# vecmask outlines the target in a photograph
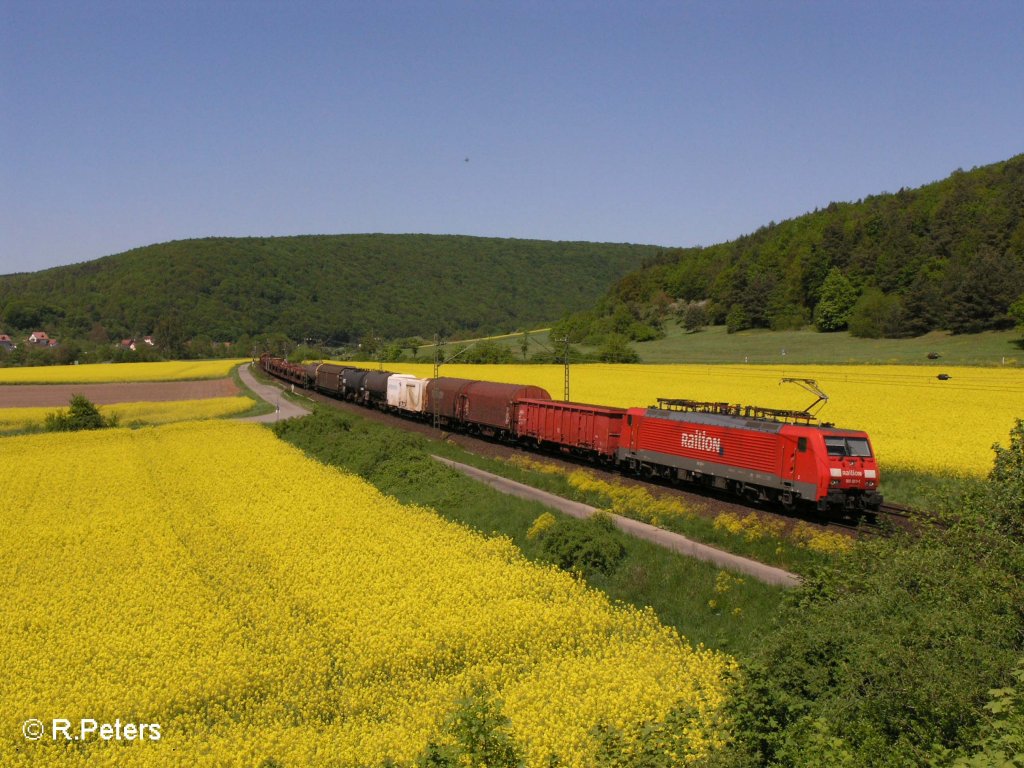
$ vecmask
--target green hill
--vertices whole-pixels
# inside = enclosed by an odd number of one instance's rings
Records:
[[[316,338],[341,344],[371,333],[386,338],[439,333],[468,335],[507,331],[544,323],[593,304],[613,281],[665,250],[652,246],[446,236],[369,234],[262,238],[217,238],[177,241],[140,248],[88,262],[34,273],[0,276],[0,312],[6,331],[43,329],[59,337],[97,335],[124,336],[166,330],[178,336],[233,340],[245,334],[284,333],[293,339]]]
[[[852,333],[870,337],[919,335],[935,329],[960,333],[1013,327],[1008,307],[1024,293],[1024,154],[1009,160],[966,172],[958,170],[944,180],[918,188],[871,196],[855,203],[830,203],[826,208],[777,224],[773,222],[749,235],[716,246],[666,250],[656,261],[620,279],[594,308],[565,319],[552,328],[552,336],[567,333],[575,340],[595,340],[616,332],[638,342],[660,336],[662,323],[673,315],[683,321],[688,310],[696,323],[727,324],[732,331],[748,328],[795,329],[812,322],[821,330],[840,330],[849,326]]]

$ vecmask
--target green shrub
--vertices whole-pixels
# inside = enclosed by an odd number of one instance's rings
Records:
[[[524,763],[516,750],[508,728],[510,721],[501,711],[501,701],[490,696],[483,688],[478,688],[474,693],[459,702],[455,710],[442,727],[442,738],[430,742],[416,762],[417,768],[520,768]]]
[[[545,552],[562,570],[575,571],[587,576],[596,572],[607,575],[613,573],[626,555],[626,549],[622,542],[622,536],[615,528],[609,516],[598,514],[586,520],[563,518],[551,525],[539,535]]]
[[[984,707],[988,715],[979,738],[969,751],[971,756],[961,756],[953,762],[953,768],[988,768],[992,766],[1005,766],[1009,768],[1024,768],[1024,658],[1013,672],[1013,677],[1016,681],[1015,685],[989,690],[989,702]],[[941,755],[940,760],[949,755]]]
[[[68,409],[46,414],[44,427],[45,431],[68,431],[91,430],[117,426],[119,422],[115,414],[105,419],[95,405],[82,395],[73,395]]]
[[[596,353],[597,357],[601,362],[612,363],[634,363],[639,362],[639,356],[629,344],[627,338],[619,334],[609,334]]]

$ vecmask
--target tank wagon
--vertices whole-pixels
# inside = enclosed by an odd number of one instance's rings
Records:
[[[390,372],[372,371],[367,373],[363,380],[361,389],[356,399],[366,405],[381,408],[387,405],[387,387],[389,379],[393,374]]]
[[[323,364],[301,367],[264,354],[259,363],[269,374],[332,396],[422,420],[432,420],[443,428],[487,436],[539,450],[553,450],[644,477],[720,489],[756,502],[776,502],[788,508],[814,504],[818,510],[878,510],[883,500],[877,463],[867,433],[818,423],[810,413],[697,401],[661,399],[656,407],[626,409],[551,400],[548,391],[532,385],[508,384],[449,377],[422,379],[410,375]]]
[[[364,369],[349,367],[342,370],[340,398],[352,401],[360,401],[366,376],[371,372]]]

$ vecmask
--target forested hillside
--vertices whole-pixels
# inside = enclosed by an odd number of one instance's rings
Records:
[[[617,333],[637,341],[657,337],[663,319],[675,314],[689,326],[726,323],[731,331],[746,328],[791,329],[813,322],[821,331],[848,329],[858,336],[914,336],[937,328],[965,333],[1013,326],[1010,307],[1024,292],[1024,155],[967,172],[957,171],[944,180],[918,188],[871,196],[855,203],[831,203],[825,208],[778,224],[773,223],[737,240],[708,247],[664,251],[657,262],[621,278],[595,308],[562,320],[553,333],[569,332],[576,341]]]
[[[549,321],[592,304],[615,280],[664,250],[649,246],[445,236],[380,234],[265,238],[216,238],[178,241],[145,247],[84,263],[32,273],[0,277],[0,312],[5,332],[43,330],[62,337],[123,336],[155,332],[158,337],[236,339],[246,334],[283,333],[296,340],[310,337],[341,344],[371,333],[381,337],[507,331]]]

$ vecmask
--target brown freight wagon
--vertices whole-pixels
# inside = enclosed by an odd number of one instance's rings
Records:
[[[341,375],[346,367],[329,364],[320,364],[316,369],[315,379],[318,390],[332,395],[337,396],[340,391],[341,379]]]
[[[540,387],[530,385],[508,384],[442,377],[428,381],[427,386],[427,400],[428,414],[435,415],[441,423],[461,426],[471,431],[477,431],[489,435],[513,432],[515,424],[515,402],[520,399],[550,400],[549,392]]]

